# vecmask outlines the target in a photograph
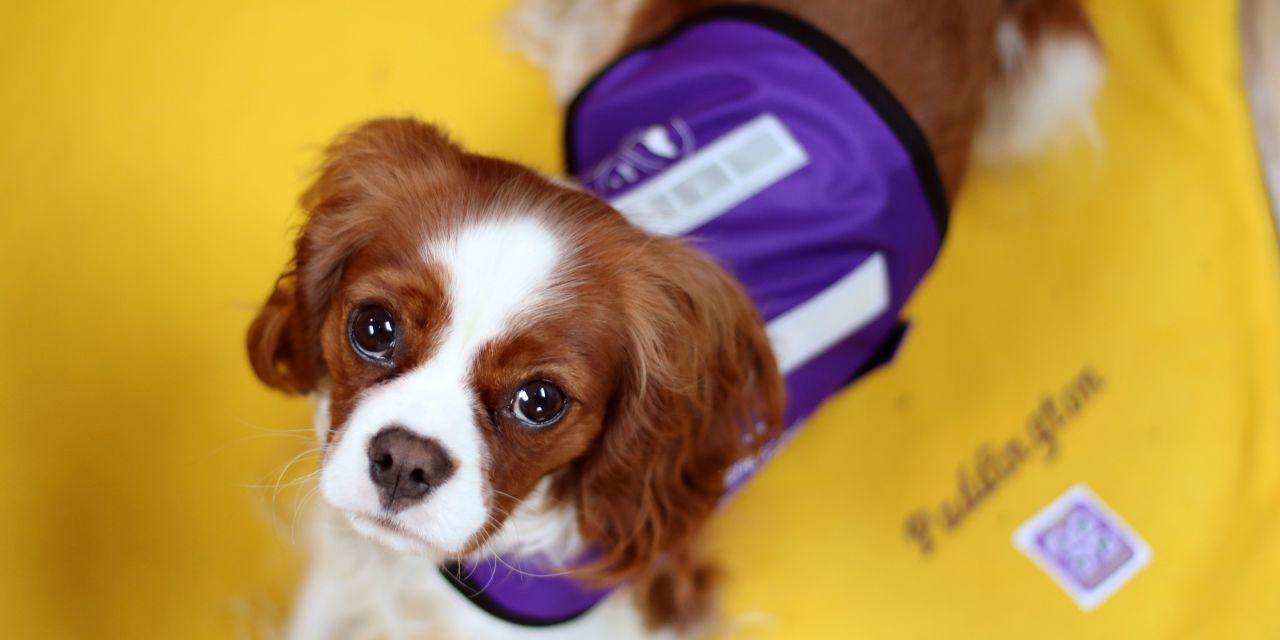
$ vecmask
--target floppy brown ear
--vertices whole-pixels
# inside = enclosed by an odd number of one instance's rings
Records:
[[[629,286],[619,294],[626,305],[626,360],[598,445],[583,459],[578,470],[580,522],[584,537],[603,553],[596,567],[605,578],[632,578],[651,616],[668,622],[699,606],[696,596],[710,577],[691,560],[692,543],[724,494],[726,473],[735,462],[754,453],[781,430],[784,390],[761,318],[738,282],[707,257],[671,239],[652,239],[627,264]]]
[[[303,394],[313,389],[317,381],[314,357],[304,339],[305,334],[297,307],[292,285],[293,276],[289,273],[279,279],[274,290],[249,328],[247,344],[250,362],[258,378],[268,386],[288,393]]]
[[[249,329],[247,342],[250,361],[256,374],[266,385],[290,393],[309,393],[326,374],[319,343],[319,328],[338,288],[346,261],[387,224],[386,212],[395,200],[419,197],[461,154],[437,128],[412,119],[381,119],[368,122],[341,136],[327,148],[317,179],[300,199],[307,218],[296,240],[290,268],[278,279],[275,288]]]

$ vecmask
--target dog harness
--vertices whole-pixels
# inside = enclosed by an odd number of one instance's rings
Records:
[[[906,330],[900,315],[907,300],[934,262],[947,226],[948,205],[926,138],[888,90],[847,50],[814,27],[788,15],[760,7],[730,6],[699,13],[658,39],[629,52],[598,74],[579,94],[568,110],[564,144],[569,172],[639,226],[657,234],[685,236],[741,281],[763,318],[788,390],[783,440],[825,400],[893,355]],[[523,556],[448,563],[440,571],[464,596],[494,615],[519,625],[546,626],[568,622],[590,610],[612,591],[581,585],[566,568]],[[726,478],[729,494],[741,485],[768,454],[739,463]]]

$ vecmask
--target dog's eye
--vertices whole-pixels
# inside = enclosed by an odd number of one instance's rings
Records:
[[[564,392],[547,380],[534,380],[525,383],[516,393],[511,406],[511,411],[521,422],[534,427],[545,427],[557,421],[563,414],[567,404]]]
[[[351,316],[349,335],[350,341],[356,351],[365,357],[377,360],[388,360],[396,343],[396,328],[394,319],[390,312],[380,306],[370,305],[357,309]]]

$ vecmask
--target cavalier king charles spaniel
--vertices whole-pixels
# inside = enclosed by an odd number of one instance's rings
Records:
[[[715,568],[702,554],[701,535],[720,502],[823,400],[891,356],[903,333],[901,309],[938,254],[948,209],[974,155],[997,159],[1027,154],[1070,122],[1085,122],[1102,70],[1096,39],[1077,0],[772,0],[748,6],[701,0],[529,0],[513,14],[525,48],[548,67],[561,96],[578,91],[569,109],[565,152],[574,180],[551,178],[511,162],[467,152],[434,127],[411,119],[375,119],[342,136],[328,148],[318,178],[301,199],[307,215],[289,264],[248,332],[248,350],[256,375],[271,388],[315,397],[315,431],[323,448],[310,568],[289,630],[293,638],[685,638],[714,629]]]

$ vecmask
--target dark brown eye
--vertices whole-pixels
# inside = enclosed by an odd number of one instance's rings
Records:
[[[544,380],[534,380],[525,383],[517,392],[512,402],[511,411],[517,419],[529,426],[536,427],[543,427],[551,425],[561,417],[567,404],[564,393],[552,383]]]
[[[363,356],[375,360],[384,361],[389,359],[396,343],[396,328],[393,316],[384,308],[374,305],[358,308],[351,316],[349,339],[354,349]]]

